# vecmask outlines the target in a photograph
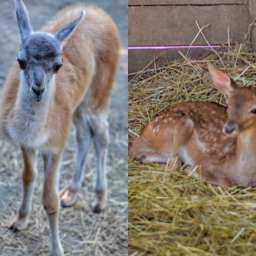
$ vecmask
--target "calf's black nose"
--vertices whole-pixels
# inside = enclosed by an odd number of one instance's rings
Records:
[[[35,81],[35,86],[39,88],[41,88],[42,84],[43,83],[39,81]]]
[[[40,101],[42,99],[42,95],[44,91],[44,88],[41,89],[37,87],[32,87],[32,90],[35,96],[37,101]]]

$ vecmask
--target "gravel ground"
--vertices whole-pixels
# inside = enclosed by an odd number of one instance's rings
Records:
[[[90,206],[94,197],[93,189],[95,168],[93,150],[88,160],[87,165],[88,172],[80,196],[80,201],[72,208],[61,210],[60,230],[62,241],[66,255],[127,255],[127,214],[128,210],[127,199],[127,0],[90,0],[86,1],[56,0],[44,0],[40,1],[32,0],[25,0],[31,15],[31,19],[35,29],[38,29],[59,10],[69,4],[80,3],[92,4],[102,7],[111,15],[118,25],[122,41],[122,56],[115,89],[113,93],[110,114],[111,141],[109,150],[108,161],[109,199],[108,207],[101,215],[93,215]],[[22,232],[13,233],[5,227],[12,219],[19,207],[21,198],[21,176],[22,164],[20,150],[4,141],[0,141],[0,255],[8,256],[29,255],[49,255],[48,224],[46,215],[41,204],[43,173],[39,169],[31,219],[28,229]],[[12,0],[1,0],[0,5],[0,85],[2,85],[10,66],[15,59],[19,41],[17,26],[15,20]],[[70,141],[65,152],[62,166],[61,187],[67,185],[74,171],[74,139],[73,132],[71,132]]]

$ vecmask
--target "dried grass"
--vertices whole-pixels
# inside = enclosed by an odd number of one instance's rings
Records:
[[[180,255],[192,256],[221,255],[255,255],[256,245],[256,190],[251,188],[223,188],[211,185],[194,178],[186,176],[182,170],[182,166],[177,163],[167,166],[155,164],[143,165],[135,161],[129,160],[129,245],[130,255]],[[207,69],[207,63],[211,62],[229,73],[236,82],[242,86],[250,86],[255,85],[256,77],[255,54],[250,53],[241,45],[237,45],[217,54],[213,52],[203,59],[197,60],[191,60],[183,54],[181,60],[175,61],[166,66],[158,66],[155,62],[154,69],[147,69],[130,77],[129,86],[129,133],[130,141],[141,132],[141,129],[161,111],[178,102],[191,101],[207,101],[225,104],[224,99],[211,85]]]
[[[108,157],[109,201],[107,209],[102,213],[97,215],[92,213],[91,206],[95,198],[93,186],[95,182],[95,155],[90,153],[87,165],[89,172],[86,176],[85,183],[80,194],[80,201],[73,207],[60,210],[60,235],[65,252],[65,256],[77,255],[78,256],[96,256],[109,255],[122,256],[127,255],[127,191],[127,167],[126,150],[127,146],[124,142],[125,136],[123,130],[111,135],[112,142]],[[26,255],[37,256],[44,256],[49,255],[50,246],[49,235],[49,226],[47,217],[42,205],[42,195],[43,173],[41,164],[39,164],[39,171],[36,184],[32,213],[28,228],[26,230],[15,233],[9,230],[6,226],[11,223],[20,205],[22,188],[21,183],[21,174],[22,166],[21,153],[15,147],[4,141],[0,140],[0,155],[1,155],[0,168],[0,255],[7,256],[22,256]],[[74,171],[74,159],[75,143],[74,136],[72,136],[69,145],[64,155],[61,171],[61,182],[62,188],[68,185]]]

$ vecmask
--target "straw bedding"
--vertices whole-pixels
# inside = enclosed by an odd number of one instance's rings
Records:
[[[255,255],[256,247],[256,190],[252,188],[242,188],[238,187],[226,188],[211,185],[193,177],[189,177],[183,172],[182,167],[178,161],[169,165],[161,165],[155,164],[143,165],[130,159],[129,165],[129,255],[193,255],[197,256],[204,255]],[[130,77],[129,86],[129,136],[130,142],[141,132],[142,128],[160,112],[170,106],[178,102],[191,101],[209,101],[225,105],[224,97],[213,88],[207,70],[207,61],[226,71],[241,86],[255,86],[256,74],[255,54],[250,53],[242,45],[238,45],[221,52],[214,52],[199,60],[191,60],[183,54],[180,60],[172,62],[166,66],[158,66],[154,62],[154,68],[144,70]]]

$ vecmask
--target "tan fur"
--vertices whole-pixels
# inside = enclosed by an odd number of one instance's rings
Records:
[[[78,16],[84,8],[86,11],[86,17],[64,47],[63,52],[63,67],[56,76],[56,86],[55,99],[49,112],[47,125],[44,132],[49,135],[48,143],[44,146],[46,150],[62,151],[65,145],[74,111],[83,99],[85,94],[90,86],[92,97],[91,95],[90,102],[92,111],[102,111],[106,108],[112,89],[118,62],[120,47],[119,35],[115,25],[110,17],[100,9],[93,7],[88,7],[76,6],[64,10],[59,13],[55,21],[51,22],[48,26],[44,27],[43,31],[52,33],[58,31],[59,28],[71,21]],[[4,123],[3,129],[6,129],[5,124],[12,118],[14,105],[16,101],[19,83],[19,69],[17,64],[15,64],[8,76],[4,86],[2,109],[2,119]],[[98,83],[98,80],[105,80],[104,86],[102,89],[102,83]]]
[[[6,80],[1,105],[1,132],[14,143],[21,144],[24,162],[23,181],[23,201],[17,216],[10,227],[18,231],[27,227],[30,210],[34,184],[35,170],[35,151],[39,150],[43,153],[45,174],[45,179],[43,193],[43,203],[48,216],[51,231],[52,255],[57,256],[64,255],[59,236],[58,225],[58,215],[60,202],[58,192],[58,168],[64,148],[68,138],[70,128],[74,113],[80,113],[81,125],[85,123],[84,119],[89,118],[94,126],[93,118],[97,119],[100,115],[105,115],[110,97],[117,69],[120,51],[120,43],[118,31],[112,19],[103,11],[95,7],[76,6],[66,8],[58,14],[55,20],[43,28],[43,31],[53,34],[79,17],[83,9],[87,12],[85,17],[63,47],[63,66],[56,75],[54,84],[52,84],[54,94],[48,105],[34,105],[37,110],[36,115],[32,106],[29,114],[33,116],[31,123],[22,110],[22,106],[17,108],[18,97],[20,92],[19,69],[18,64],[14,64]],[[99,136],[100,131],[95,128],[98,156],[97,161],[102,158],[100,165],[101,176],[100,191],[96,191],[97,200],[95,212],[99,212],[104,209],[106,197],[105,175],[104,170],[105,166],[106,144],[104,140],[107,133],[107,124],[100,128],[104,131],[104,135]],[[85,130],[86,135],[90,138],[92,131]],[[22,2],[16,1],[17,6],[22,7]],[[104,122],[103,116],[101,122],[96,122],[96,126]],[[75,199],[78,191],[73,195]],[[105,151],[99,152],[102,147]],[[15,141],[17,136],[20,141]]]
[[[26,150],[22,149],[22,151],[24,162],[23,180],[24,186],[26,189],[29,185],[34,179],[35,178],[34,169],[34,163],[35,162],[31,161],[31,157],[27,154]]]

